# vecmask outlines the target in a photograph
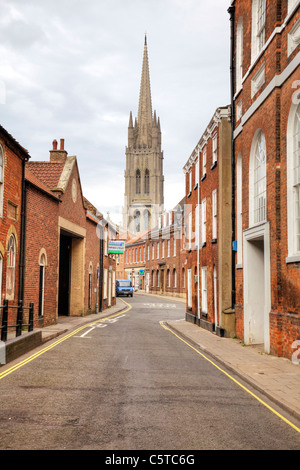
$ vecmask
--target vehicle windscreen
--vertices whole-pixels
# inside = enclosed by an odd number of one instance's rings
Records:
[[[120,286],[118,287],[131,287],[131,281],[119,281],[118,285]]]

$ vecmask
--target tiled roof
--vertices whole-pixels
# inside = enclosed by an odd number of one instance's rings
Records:
[[[49,189],[54,190],[56,189],[62,172],[64,168],[65,164],[60,162],[52,162],[32,161],[27,163],[29,170],[41,181],[46,185]]]
[[[26,166],[25,171],[25,177],[27,181],[28,181],[40,189],[45,192],[52,197],[56,199],[58,199],[55,195],[49,188],[49,187],[45,185],[42,181],[38,179],[34,173],[32,173]]]

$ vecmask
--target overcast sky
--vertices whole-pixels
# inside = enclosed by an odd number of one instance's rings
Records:
[[[165,194],[165,209],[172,209],[184,195],[184,177],[182,169],[209,122],[217,107],[230,104],[230,43],[229,0],[1,0],[0,31],[0,100],[1,124],[23,146],[29,151],[32,160],[48,160],[53,139],[64,138],[68,156],[77,155],[83,193],[105,216],[108,210],[116,223],[120,223],[124,197],[125,150],[130,110],[137,117],[145,31],[147,38],[153,111],[160,117],[164,158]]]

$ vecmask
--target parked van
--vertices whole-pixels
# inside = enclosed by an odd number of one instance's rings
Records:
[[[116,296],[125,295],[133,297],[133,290],[132,283],[130,280],[126,279],[119,279],[117,280],[116,281]]]

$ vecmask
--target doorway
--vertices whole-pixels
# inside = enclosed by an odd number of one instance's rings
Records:
[[[69,316],[70,299],[70,278],[71,260],[71,256],[72,238],[66,235],[62,234],[60,236],[59,266],[59,283],[58,306],[58,315],[62,315]]]
[[[270,334],[269,315],[271,308],[270,269],[270,255],[269,224],[263,224],[263,225],[250,229],[244,232],[244,330],[244,340],[245,344],[263,344],[265,352],[270,353]]]

